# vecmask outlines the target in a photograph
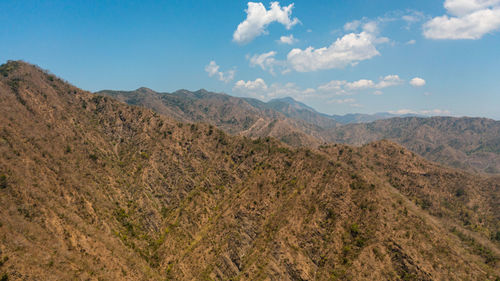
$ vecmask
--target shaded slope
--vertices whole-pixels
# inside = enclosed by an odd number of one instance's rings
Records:
[[[0,66],[0,175],[0,244],[2,263],[0,270],[12,279],[71,280],[99,279],[104,280],[284,280],[365,280],[382,279],[405,280],[494,279],[498,274],[497,259],[498,243],[489,239],[498,228],[498,189],[498,180],[442,168],[426,161],[389,142],[381,142],[360,148],[339,145],[322,147],[318,150],[292,149],[272,139],[251,139],[229,136],[210,125],[181,123],[141,108],[128,106],[108,98],[86,93],[21,61]],[[438,215],[442,198],[450,198],[451,210]],[[454,214],[456,209],[468,212],[467,221]],[[456,198],[454,187],[463,185],[463,194]],[[468,239],[467,231],[472,231],[477,238]],[[421,198],[426,198],[431,202],[421,205]]]

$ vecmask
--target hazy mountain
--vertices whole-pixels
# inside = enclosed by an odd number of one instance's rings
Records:
[[[355,113],[343,115],[329,115],[329,117],[340,123],[344,124],[361,123],[367,123],[375,121],[380,120],[398,117],[425,117],[423,116],[419,116],[415,114],[408,114],[400,115],[383,112],[381,113],[369,114],[365,114]]]
[[[293,280],[494,280],[500,273],[498,262],[499,248],[500,180],[437,166],[390,142],[382,141],[359,147],[340,145],[323,146],[319,149],[291,148],[272,139],[251,139],[228,135],[208,124],[186,124],[143,108],[128,105],[80,90],[37,68],[21,62],[10,62],[0,67],[0,254],[0,271],[4,280]]]
[[[365,114],[353,113],[342,115],[330,115],[318,112],[314,109],[302,103],[297,101],[290,97],[272,100],[267,103],[263,103],[263,105],[285,114],[287,117],[304,120],[304,121],[326,128],[333,128],[337,127],[341,124],[364,123],[372,122],[378,120],[387,119],[397,117],[404,117],[417,116],[414,114],[408,114],[402,115],[387,113]]]
[[[335,127],[339,125],[337,121],[333,119],[329,116],[318,112],[312,108],[304,104],[294,100],[293,98],[287,97],[289,98],[274,99],[264,104],[264,107],[270,108],[286,115],[287,117],[300,120],[303,120],[307,122],[321,127],[326,129]]]
[[[383,139],[388,139],[396,142],[432,161],[435,161],[456,167],[491,173],[500,173],[500,121],[482,118],[471,118],[437,117],[425,118],[410,117],[406,118],[393,118],[366,124],[352,124],[336,128],[330,141],[360,145]]]

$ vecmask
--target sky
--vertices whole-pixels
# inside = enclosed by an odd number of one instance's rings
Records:
[[[93,91],[106,89],[131,90],[144,86],[160,92],[172,92],[179,89],[197,90],[202,89],[264,100],[289,96],[322,112],[330,114],[392,112],[431,115],[476,116],[500,119],[500,0],[430,0],[408,1],[378,0],[338,0],[255,2],[232,0],[203,1],[183,0],[155,1],[81,1],[1,0],[0,5],[0,63],[19,59],[41,66],[82,89]]]

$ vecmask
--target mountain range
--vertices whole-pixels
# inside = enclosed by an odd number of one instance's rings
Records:
[[[306,105],[289,98],[272,100],[266,103],[254,99],[234,97],[225,94],[213,93],[202,90],[194,92],[183,90],[172,93],[158,93],[145,87],[134,91],[101,91],[96,94],[109,96],[129,104],[147,107],[159,113],[187,122],[206,122],[214,125],[231,134],[253,137],[263,137],[270,136],[293,146],[317,147],[325,143],[343,143],[359,146],[373,141],[386,139],[396,142],[426,158],[452,167],[466,169],[477,172],[500,173],[500,121],[482,118],[472,118],[404,116],[396,116],[386,113],[371,115],[356,114],[341,116],[333,116],[320,113]]]
[[[84,91],[37,67],[20,61],[12,61],[0,66],[0,276],[3,280],[498,280],[500,249],[500,178],[442,166],[429,161],[393,142],[384,140],[358,146],[331,143],[312,147],[287,145],[271,137],[250,135],[259,121],[272,133],[271,121],[291,128],[315,141],[317,137],[306,131],[320,132],[327,129],[267,108],[259,108],[260,120],[254,114],[245,118],[244,112],[256,112],[256,107],[243,99],[203,92],[176,92],[167,98],[140,88],[136,107],[105,96]]]

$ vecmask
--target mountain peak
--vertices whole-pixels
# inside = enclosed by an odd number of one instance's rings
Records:
[[[141,87],[136,90],[137,92],[146,93],[156,93],[155,91],[149,88],[145,87]]]
[[[290,105],[297,109],[308,110],[315,112],[316,112],[316,110],[309,106],[292,98],[293,97],[282,97],[284,98],[280,98],[272,99],[267,103],[273,105],[271,104],[284,103]]]
[[[5,77],[7,77],[10,75],[14,74],[18,74],[30,72],[37,70],[42,71],[42,69],[37,66],[28,63],[20,60],[10,60],[5,63],[1,65],[0,66],[0,74]]]

